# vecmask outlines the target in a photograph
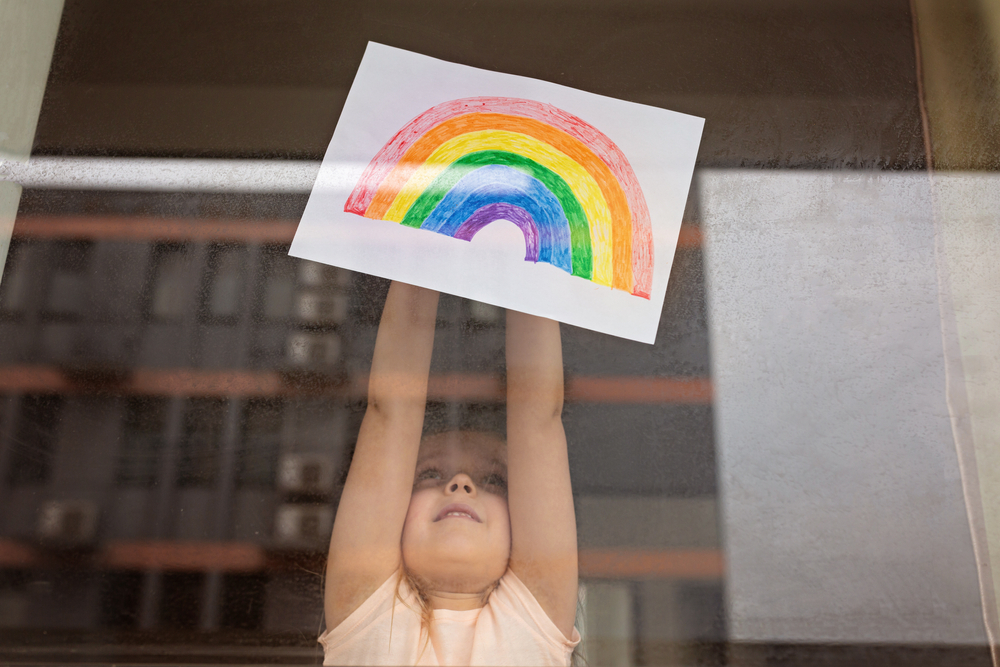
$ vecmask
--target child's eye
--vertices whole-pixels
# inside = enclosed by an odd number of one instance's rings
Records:
[[[484,486],[491,487],[499,492],[506,493],[507,487],[507,482],[503,475],[495,473],[486,477],[484,481]]]
[[[415,481],[418,483],[431,480],[440,480],[442,477],[441,473],[436,469],[430,468],[419,472]]]

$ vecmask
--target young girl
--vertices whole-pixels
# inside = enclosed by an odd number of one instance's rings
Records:
[[[319,638],[325,649],[325,665],[567,665],[580,636],[574,628],[578,584],[576,529],[562,416],[563,388],[561,341],[557,322],[509,311],[507,317],[507,442],[486,433],[457,431],[421,438],[438,300],[438,293],[396,282],[390,288],[376,340],[368,391],[368,405],[334,524],[326,573],[325,608],[327,631]]]

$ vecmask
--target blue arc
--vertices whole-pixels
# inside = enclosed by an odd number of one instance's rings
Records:
[[[488,165],[474,170],[460,179],[421,224],[421,228],[455,237],[463,223],[484,207],[496,204],[505,204],[523,209],[530,215],[538,229],[539,241],[538,261],[546,262],[572,274],[572,257],[569,222],[557,198],[538,180],[517,169],[503,165]]]

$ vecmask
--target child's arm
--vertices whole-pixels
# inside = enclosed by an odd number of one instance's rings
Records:
[[[558,322],[508,310],[506,343],[507,371],[508,499],[512,537],[510,567],[531,591],[544,610],[566,637],[571,637],[576,614],[578,587],[576,527],[565,435],[561,415],[564,389],[561,341]]]
[[[377,335],[368,387],[368,404],[334,524],[326,572],[325,607],[327,628],[334,628],[364,602],[401,565],[401,536],[411,494],[423,423],[439,293],[401,283],[393,283],[390,288]]]

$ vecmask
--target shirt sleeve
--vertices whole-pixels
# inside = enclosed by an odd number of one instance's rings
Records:
[[[501,579],[497,588],[490,596],[490,604],[497,604],[508,608],[527,623],[554,648],[565,651],[568,656],[579,643],[581,638],[577,628],[573,628],[572,636],[567,638],[547,614],[530,591],[512,570],[508,569]]]
[[[376,620],[383,610],[392,603],[398,579],[398,572],[392,575],[356,609],[338,625],[334,628],[328,629],[319,636],[318,641],[323,647],[325,651],[329,651],[348,638],[356,635],[362,628]]]

